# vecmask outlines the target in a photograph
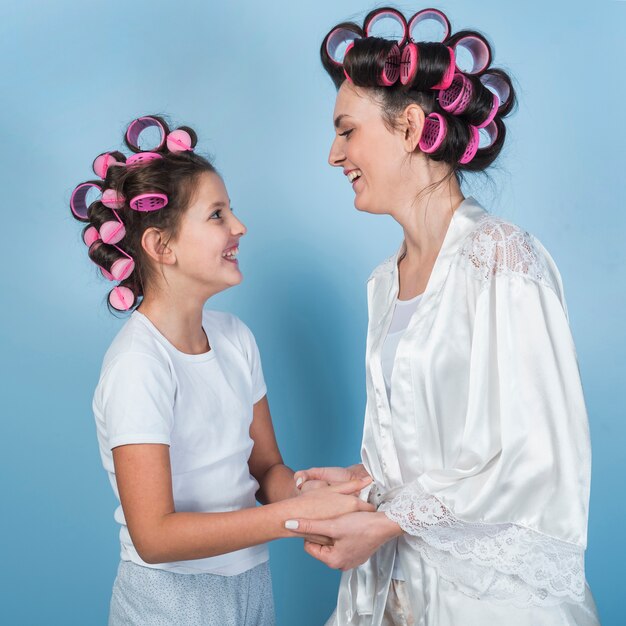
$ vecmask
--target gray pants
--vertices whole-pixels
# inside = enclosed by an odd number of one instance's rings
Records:
[[[108,626],[274,626],[275,622],[270,570],[267,562],[235,576],[222,576],[214,574],[182,574],[140,566],[130,561],[121,561],[113,588]]]

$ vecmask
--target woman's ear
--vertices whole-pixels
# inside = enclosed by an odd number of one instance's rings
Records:
[[[141,241],[142,247],[150,258],[159,264],[172,265],[176,262],[176,257],[174,252],[168,245],[165,239],[163,231],[154,227],[150,227],[144,231]]]
[[[404,143],[406,151],[412,154],[417,148],[422,134],[425,118],[423,109],[418,104],[410,104],[405,109],[401,116],[402,126],[404,133]]]

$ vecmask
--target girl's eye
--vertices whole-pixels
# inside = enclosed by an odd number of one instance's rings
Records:
[[[221,215],[222,211],[223,210],[219,209],[212,213],[209,219],[221,219]]]
[[[352,133],[353,129],[349,129],[341,133],[339,133],[339,136],[346,137],[347,137]]]

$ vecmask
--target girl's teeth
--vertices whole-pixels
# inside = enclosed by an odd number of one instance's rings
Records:
[[[224,253],[223,254],[222,256],[226,258],[232,258],[237,256],[239,249],[238,251],[238,247],[233,249],[232,249]]]

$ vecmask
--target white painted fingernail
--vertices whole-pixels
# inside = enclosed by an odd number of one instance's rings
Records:
[[[296,487],[299,488],[302,484],[304,482],[304,478],[303,477],[299,477],[296,481]]]
[[[284,525],[286,529],[293,530],[297,530],[299,526],[299,522],[296,520],[287,520]]]

